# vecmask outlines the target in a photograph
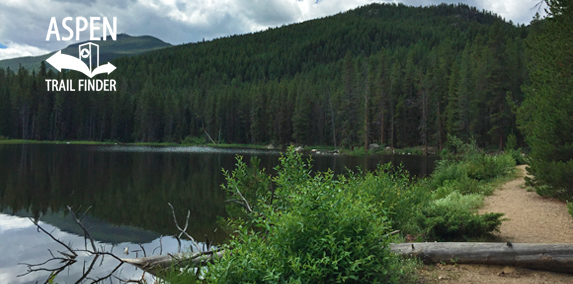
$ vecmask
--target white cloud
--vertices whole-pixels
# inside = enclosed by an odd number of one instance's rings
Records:
[[[509,0],[505,1],[491,0],[482,0],[481,2],[482,8],[487,10],[492,11],[504,18],[508,21],[511,20],[517,24],[527,24],[531,21],[533,16],[537,11],[536,6],[541,0]]]
[[[111,18],[116,16],[118,32],[133,35],[151,35],[173,44],[195,42],[205,39],[212,39],[224,36],[260,31],[265,29],[332,15],[375,2],[398,2],[396,0],[180,0],[14,0],[0,1],[0,39],[4,45],[8,40],[19,45],[17,49],[0,50],[0,59],[19,56],[32,55],[47,51],[56,51],[74,42],[53,41],[45,41],[51,16],[56,17],[59,22],[65,17],[86,17],[95,16]],[[535,5],[539,0],[467,0],[463,2],[471,6],[476,6],[479,10],[486,9],[516,23],[528,24],[535,13]],[[404,5],[423,6],[442,3],[458,3],[460,0],[403,0]],[[85,36],[80,41],[89,40]],[[65,32],[60,26],[60,32]]]
[[[6,48],[0,49],[0,60],[5,59],[21,57],[28,56],[33,56],[42,55],[50,52],[50,51],[36,47],[24,44],[8,43]],[[0,229],[1,229],[4,224],[0,224]]]
[[[0,213],[0,234],[7,231],[26,228],[34,226],[32,222],[24,218]]]
[[[301,17],[298,19],[301,21],[333,15],[340,12],[344,12],[348,10],[353,9],[357,7],[377,2],[392,2],[390,1],[359,0],[346,1],[344,0],[325,0],[317,2],[312,0],[305,0],[303,1],[296,1],[301,11]]]

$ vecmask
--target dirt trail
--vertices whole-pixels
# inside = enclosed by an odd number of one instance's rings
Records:
[[[499,237],[504,241],[511,241],[517,243],[573,243],[573,222],[571,217],[568,213],[565,203],[554,199],[546,198],[539,196],[535,191],[529,192],[525,189],[523,176],[525,175],[525,166],[518,166],[517,170],[521,172],[521,177],[505,184],[492,195],[485,199],[485,205],[480,211],[480,213],[493,212],[498,212],[505,213],[505,217],[509,219],[503,222],[500,230]]]
[[[505,217],[509,219],[503,222],[499,233],[496,235],[500,241],[511,241],[515,243],[573,243],[573,221],[567,210],[565,203],[554,199],[541,197],[536,192],[528,192],[525,188],[525,182],[523,178],[525,174],[525,166],[517,166],[519,178],[506,183],[501,188],[496,190],[492,196],[486,197],[484,206],[479,211],[480,213],[493,212],[505,213]],[[424,269],[422,283],[527,283],[573,283],[573,275],[536,271],[525,269],[509,267],[478,265],[438,265]]]

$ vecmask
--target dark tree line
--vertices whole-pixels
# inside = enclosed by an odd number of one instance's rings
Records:
[[[528,170],[530,174],[534,175],[534,179],[530,180],[536,187],[538,193],[557,197],[571,201],[573,196],[573,117],[573,0],[546,0],[547,18],[543,20],[537,19],[532,22],[531,33],[526,41],[529,48],[527,54],[530,58],[528,65],[530,81],[523,87],[526,96],[518,111],[518,122],[532,151]],[[569,211],[573,216],[573,206],[569,203]]]
[[[267,144],[341,145],[351,147],[373,142],[395,147],[426,145],[441,147],[449,133],[465,139],[473,137],[482,145],[502,148],[508,135],[513,132],[519,136],[511,106],[524,100],[520,87],[527,78],[523,40],[528,34],[528,28],[508,23],[496,15],[460,4],[418,7],[390,4],[373,4],[333,16],[251,34],[227,37],[207,42],[176,46],[138,56],[113,60],[118,69],[108,77],[117,80],[118,92],[47,92],[45,78],[79,79],[78,72],[52,72],[44,67],[37,73],[24,70],[0,70],[0,135],[12,138],[51,140],[79,140],[155,142],[178,142],[190,137],[209,135],[215,142]]]

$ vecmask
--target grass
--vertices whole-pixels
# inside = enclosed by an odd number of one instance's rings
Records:
[[[506,175],[500,176],[499,176],[489,181],[489,184],[496,189],[498,189],[504,184],[515,179],[523,177],[523,175],[516,170],[515,170]]]

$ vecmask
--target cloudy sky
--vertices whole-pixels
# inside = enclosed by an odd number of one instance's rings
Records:
[[[106,17],[110,19],[117,17],[117,32],[133,35],[152,35],[172,44],[179,44],[212,39],[227,35],[240,34],[331,15],[374,2],[399,2],[393,1],[353,0],[1,0],[0,5],[0,59],[42,54],[64,48],[73,42],[56,41],[54,35],[49,42],[46,39],[51,17],[56,17],[59,24],[59,31],[63,37],[69,35],[62,27],[61,22],[64,17]],[[535,5],[541,0],[453,0],[403,0],[402,3],[413,6],[424,6],[443,2],[450,3],[463,2],[471,6],[491,11],[518,24],[528,24],[536,12]],[[80,41],[89,40],[89,32],[82,32]],[[73,20],[70,26],[76,26]]]

